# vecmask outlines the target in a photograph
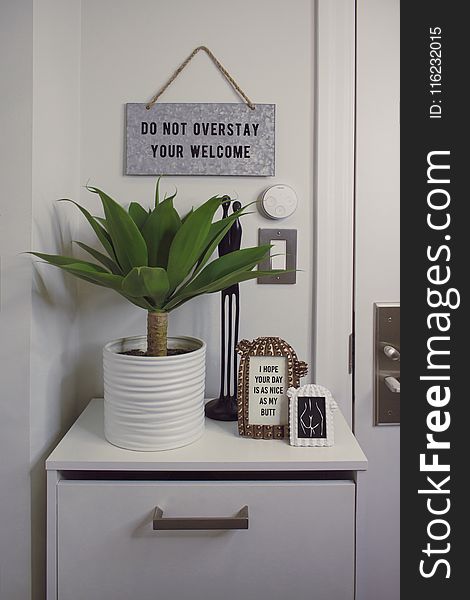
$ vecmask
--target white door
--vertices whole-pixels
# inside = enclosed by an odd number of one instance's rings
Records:
[[[399,0],[357,0],[357,73],[355,263],[355,392],[354,396],[355,434],[369,460],[368,472],[360,478],[358,489],[357,557],[357,600],[399,600],[399,440],[400,430],[398,426],[375,427],[373,419],[373,303],[399,301],[399,71]]]
[[[399,426],[374,427],[373,386],[373,307],[375,302],[399,302],[399,0],[317,0],[317,112],[316,135],[317,157],[317,245],[315,360],[315,381],[330,388],[350,423],[369,461],[368,471],[359,475],[357,525],[356,600],[399,600]],[[348,338],[354,327],[355,333],[354,375],[348,368]]]

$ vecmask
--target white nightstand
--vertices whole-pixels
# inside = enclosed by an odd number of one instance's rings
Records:
[[[216,600],[310,598],[317,600],[354,600],[356,474],[367,468],[367,460],[339,410],[335,411],[335,446],[320,448],[293,448],[285,441],[254,440],[238,436],[235,424],[206,420],[206,432],[201,440],[181,449],[149,453],[129,451],[112,446],[103,437],[103,400],[93,400],[46,461],[48,481],[48,600]],[[193,518],[222,518],[213,530],[193,530],[202,524]],[[158,527],[173,527],[177,530],[153,530],[153,519]],[[159,518],[177,518],[162,523]]]

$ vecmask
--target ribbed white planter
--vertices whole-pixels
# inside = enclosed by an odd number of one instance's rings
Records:
[[[135,349],[146,350],[146,336],[137,336],[108,342],[103,351],[104,377],[104,431],[106,439],[114,445],[131,450],[150,451],[173,449],[189,444],[202,436],[204,427],[205,352],[207,347],[203,341],[189,337],[169,338],[167,347],[191,349],[185,354],[163,357],[153,357],[124,355],[119,353]]]

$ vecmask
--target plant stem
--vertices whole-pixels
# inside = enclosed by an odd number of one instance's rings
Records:
[[[148,311],[147,328],[147,356],[167,356],[167,340],[168,318],[168,314],[166,311],[156,312]]]

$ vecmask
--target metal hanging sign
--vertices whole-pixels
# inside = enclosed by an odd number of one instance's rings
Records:
[[[128,103],[126,107],[126,159],[125,174],[130,175],[207,175],[230,176],[273,176],[275,172],[275,104],[256,104],[254,109],[243,103],[155,103],[150,106],[144,103]]]

